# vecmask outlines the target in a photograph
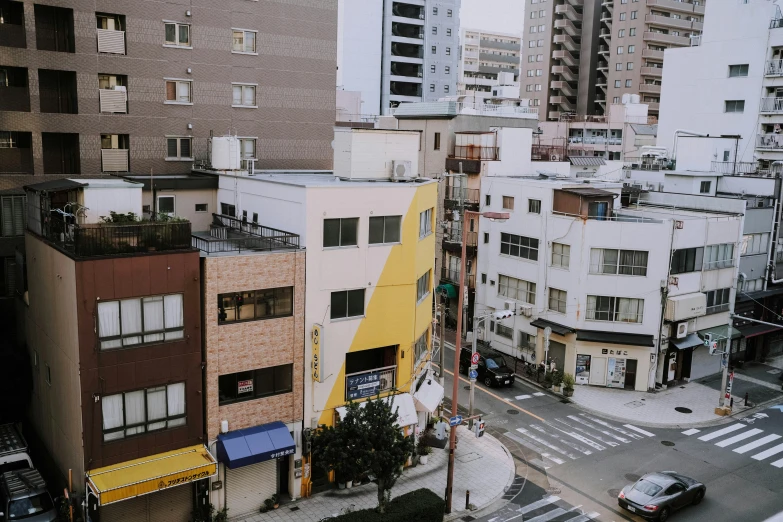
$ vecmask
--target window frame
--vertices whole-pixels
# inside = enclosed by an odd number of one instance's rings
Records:
[[[495,323],[495,335],[512,341],[513,346],[514,331],[513,327],[511,327],[504,325],[499,322]]]
[[[186,340],[185,333],[185,294],[181,292],[173,292],[173,293],[116,299],[96,300],[95,315],[96,326],[95,331],[98,352],[108,352],[167,343],[180,342]],[[151,300],[157,298],[163,298],[163,329],[145,330],[145,313],[144,308],[145,300]],[[120,334],[101,336],[100,316],[99,307],[110,303],[118,303],[117,312],[117,318]],[[122,308],[123,302],[137,300],[140,314],[140,330],[136,332],[122,333]],[[178,327],[166,328],[165,296],[181,296],[182,310],[182,325]],[[163,335],[163,339],[158,339],[150,341],[144,341],[145,336]],[[119,340],[120,346],[103,347],[102,343],[110,343]],[[139,342],[125,345],[125,340],[131,338],[140,338]],[[181,337],[166,339],[166,334],[173,334],[182,333]]]
[[[741,100],[724,100],[724,113],[734,113],[739,114],[744,113],[745,103],[745,99]]]
[[[528,213],[541,214],[541,200],[528,198]]]
[[[589,275],[596,275],[627,276],[636,277],[646,277],[649,267],[649,251],[595,247],[590,249],[590,254]],[[613,252],[615,257],[614,261],[607,261],[606,256],[606,252]],[[623,264],[623,258],[630,255],[632,259],[631,264]],[[599,251],[597,264],[593,262],[593,251]],[[637,256],[644,256],[644,264],[636,264]],[[615,271],[606,271],[607,267],[613,268]],[[623,273],[624,268],[627,272]]]
[[[718,313],[729,310],[731,298],[731,287],[727,288],[720,288],[704,292],[707,297],[707,303],[705,313],[707,315]],[[721,303],[716,303],[719,297],[721,299]],[[709,303],[712,299],[712,304]]]
[[[258,31],[256,30],[232,27],[231,42],[231,54],[258,55]],[[244,50],[247,33],[253,33],[253,51],[248,51]],[[235,50],[235,41],[236,33],[242,32],[242,50]]]
[[[551,287],[549,287],[547,298],[547,310],[563,314],[567,314],[567,291]],[[552,293],[556,291],[556,295]]]
[[[537,283],[498,273],[497,296],[528,304],[535,305],[537,288]]]
[[[207,213],[209,212],[208,207],[209,209],[208,203],[195,203],[194,212],[199,213]],[[205,207],[204,208],[203,210],[199,210],[200,205],[201,206]]]
[[[414,367],[418,366],[421,362],[425,360],[430,351],[429,346],[429,329],[424,331],[422,335],[418,338],[414,344],[413,352],[414,354]]]
[[[514,210],[515,200],[514,196],[509,196],[503,195],[502,198],[502,209],[505,210],[509,210],[513,211]]]
[[[402,227],[402,216],[398,215],[392,215],[388,216],[370,216],[369,220],[368,239],[368,246],[377,246],[401,244],[402,240],[401,225]],[[383,236],[381,242],[373,241],[372,237],[369,231],[372,227],[373,220],[380,220],[383,219],[382,232]],[[398,220],[397,227],[397,231],[398,241],[387,241],[387,219],[392,219],[395,218]]]
[[[347,217],[343,218],[324,218],[323,223],[322,248],[325,250],[329,249],[348,248],[358,248],[359,240],[359,223],[360,219],[357,217]],[[327,221],[333,222],[334,221],[339,221],[338,243],[335,245],[326,245],[326,225]],[[356,226],[355,229],[355,243],[343,244],[343,221],[350,222],[355,222]]]
[[[164,96],[166,97],[163,104],[174,105],[193,105],[193,79],[171,78],[164,78]],[[183,101],[179,100],[179,91],[180,85],[186,85],[188,86],[188,101]],[[171,100],[167,99],[168,93],[168,84],[173,82],[175,91],[175,99]]]
[[[553,242],[552,245],[551,262],[551,266],[568,270],[570,269],[570,245],[557,242]],[[560,247],[560,252],[556,252],[556,247]],[[555,262],[557,258],[559,262]]]
[[[123,441],[130,438],[187,426],[188,401],[187,396],[187,384],[185,380],[151,387],[126,391],[118,393],[106,394],[101,396],[102,405],[108,398],[121,396],[122,402],[122,425],[107,429],[103,427],[105,423],[103,408],[101,408],[101,420],[102,440],[103,444],[119,441]],[[143,392],[144,416],[144,421],[131,424],[127,424],[127,411],[125,399],[126,394]],[[165,389],[164,403],[166,408],[166,416],[158,419],[149,419],[148,396],[150,392],[158,392],[161,387]],[[184,385],[184,410],[183,414],[169,415],[169,386]],[[122,432],[122,437],[107,439],[105,435]],[[150,429],[150,424],[155,424],[165,422],[165,427]],[[127,430],[140,428],[144,427],[143,431],[127,434]],[[168,426],[168,422],[173,422],[183,419],[184,423]]]
[[[537,262],[539,255],[540,241],[536,238],[501,232],[500,249],[500,255],[504,255],[521,259]],[[524,249],[530,252],[530,257],[521,255]],[[513,247],[517,247],[519,254],[512,254]],[[519,239],[517,243],[512,242],[512,236]],[[523,246],[523,239],[527,244]],[[506,245],[505,251],[504,253],[504,245]],[[535,242],[535,246],[533,246],[533,242]]]
[[[293,363],[286,363],[284,364],[235,372],[218,376],[218,406],[224,406],[244,402],[263,399],[294,392],[294,386]],[[234,378],[234,386],[238,386],[239,375],[248,373],[252,371],[253,389],[252,393],[242,397],[236,397],[232,399],[220,400],[220,377],[226,378],[230,377]],[[279,378],[277,372],[281,370],[285,371],[286,367],[290,368],[290,388],[278,387],[276,381]],[[256,383],[262,381],[271,381],[273,390],[271,393],[261,393],[257,388]],[[261,372],[267,372],[272,375],[268,376]]]
[[[416,304],[419,304],[428,297],[431,293],[431,282],[431,271],[429,270],[417,279],[417,299]]]
[[[431,208],[420,212],[419,231],[419,240],[423,239],[433,234],[433,228],[432,221],[433,209]],[[422,225],[425,225],[423,230]]]
[[[366,289],[363,288],[359,289],[352,289],[333,291],[330,294],[330,321],[334,322],[339,321],[351,320],[366,317]],[[346,316],[335,316],[333,302],[336,294],[346,294]],[[358,295],[357,292],[361,292],[362,298],[362,313],[357,315],[348,315],[350,313],[349,299],[351,294]]]
[[[194,161],[193,152],[193,136],[164,136],[167,141],[165,161]],[[168,156],[168,141],[173,139],[177,140],[177,157]],[[182,141],[187,139],[190,143],[190,156],[182,156]]]
[[[740,78],[749,76],[749,64],[729,64],[728,78]],[[737,71],[737,74],[732,74],[733,70]],[[743,72],[743,66],[744,68],[744,75]],[[739,68],[737,69],[733,69],[734,68]]]
[[[704,180],[700,182],[700,194],[710,194],[711,190],[711,180]]]
[[[612,296],[588,295],[587,297],[585,319],[586,321],[607,322],[614,322],[634,324],[642,324],[644,319],[644,299]],[[641,312],[636,312],[636,321],[621,320],[620,303],[621,300],[633,301],[637,303],[637,310],[639,301],[641,304]],[[608,306],[607,310],[598,310],[599,299],[605,299]],[[598,313],[607,315],[606,319],[596,317]],[[591,298],[595,298],[594,306],[591,310],[590,304]]]
[[[185,49],[193,49],[192,40],[192,24],[169,20],[163,20],[164,26],[164,38],[163,47]],[[170,42],[166,40],[166,25],[175,25],[175,35],[174,42]],[[188,43],[185,45],[179,43],[180,37],[180,27],[188,27]]]
[[[295,301],[295,286],[280,286],[249,290],[240,290],[232,292],[226,292],[217,294],[217,323],[219,326],[253,321],[258,321],[283,318],[293,316]],[[258,310],[258,300],[262,293],[274,292],[273,303],[275,306],[279,302],[285,302],[287,296],[277,295],[287,290],[291,292],[288,298],[290,305],[290,310],[285,312],[261,315]],[[224,299],[234,299],[233,309],[235,308],[234,314],[237,318],[240,312],[237,310],[236,297],[241,295],[243,299],[243,304],[237,306],[245,306],[250,303],[244,303],[245,295],[252,293],[252,297],[253,317],[244,319],[236,318],[231,320],[221,317],[225,313],[225,303]]]
[[[258,90],[258,84],[254,83],[232,82],[232,108],[250,108],[254,109],[258,108],[257,98]],[[245,88],[253,88],[253,105],[247,105],[243,103],[239,104],[234,103],[234,89],[238,87],[240,88],[241,92],[240,100],[244,101],[245,97]]]
[[[691,247],[689,248],[675,249],[671,257],[670,274],[675,275],[699,271],[703,270],[704,247]]]

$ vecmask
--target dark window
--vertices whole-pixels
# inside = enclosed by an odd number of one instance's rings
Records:
[[[38,79],[40,102],[40,111],[43,113],[67,113],[74,114],[78,113],[77,92],[77,84],[76,73],[73,71],[67,71],[40,69],[38,71]]]
[[[195,212],[208,212],[208,205],[207,203],[204,203],[200,204],[195,204]]]
[[[538,261],[538,251],[539,239],[531,238],[505,233],[501,233],[501,244],[500,253],[531,260]]]
[[[401,231],[401,216],[380,216],[378,217],[370,217],[369,222],[369,244],[399,243]]]
[[[129,436],[186,425],[186,384],[182,382],[134,391],[105,396],[101,397],[103,441],[119,440]]]
[[[711,314],[729,310],[730,288],[725,288],[706,292],[707,297],[706,314]]]
[[[441,134],[440,132],[436,132],[435,134],[434,132],[434,150],[440,150],[441,146]]]
[[[0,111],[15,111],[30,112],[30,100],[28,86],[28,69],[21,67],[12,67],[4,65],[0,67]],[[4,24],[0,26],[0,40],[2,37]]]
[[[22,173],[33,174],[32,145],[32,133],[24,132],[4,131],[0,130],[0,173]]]
[[[23,236],[25,228],[27,214],[26,207],[26,196],[4,196],[0,198],[0,236],[5,237]]]
[[[482,273],[481,276],[481,282],[482,284],[486,284],[487,280],[487,275],[486,273]]]
[[[490,194],[486,194],[485,197],[485,206],[490,206],[491,202],[491,196]]]
[[[293,388],[293,364],[286,364],[277,366],[241,372],[219,376],[218,388],[219,388],[219,404],[227,404],[271,396],[291,392]]]
[[[484,244],[488,244],[489,242],[489,233],[484,232]]]
[[[528,205],[529,207],[528,212],[532,213],[536,213],[540,214],[541,210],[541,201],[536,199],[529,199],[528,201]]]
[[[66,8],[41,5],[35,4],[34,12],[37,49],[42,50],[75,53],[74,33],[73,10]]]
[[[42,146],[44,170],[44,174],[80,174],[79,134],[74,133],[54,133],[42,132]]]
[[[675,250],[672,255],[671,270],[671,274],[676,274],[692,272],[702,269],[704,247],[699,247],[697,248],[692,248]]]
[[[747,64],[742,64],[738,65],[729,65],[729,77],[747,77],[748,73],[749,65]]]
[[[240,321],[259,320],[291,316],[293,312],[293,287],[281,287],[258,290],[218,294],[218,320],[220,324]]]
[[[221,203],[221,214],[226,216],[235,217],[236,217],[236,209],[235,205],[225,203]]]
[[[23,2],[0,0],[0,12],[3,22],[0,26],[0,46],[4,46],[22,48],[26,48],[26,39],[24,21],[24,13]]]
[[[730,113],[744,113],[745,100],[725,100],[725,112]]]
[[[703,194],[709,194],[710,192],[711,185],[711,181],[701,181],[700,186],[700,193]]]
[[[342,218],[340,219],[324,219],[323,248],[332,247],[357,246],[357,233],[359,218]]]
[[[365,289],[341,291],[331,293],[331,319],[338,319],[352,317],[363,316],[365,312],[364,308]]]

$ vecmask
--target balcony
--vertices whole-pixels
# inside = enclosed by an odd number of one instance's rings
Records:
[[[701,44],[701,35],[691,35],[690,38],[690,46],[693,47],[700,46]]]
[[[504,55],[488,53],[482,51],[479,55],[480,59],[487,62],[498,62],[506,64],[511,64],[519,66],[520,62],[520,55],[514,56]]]
[[[442,250],[446,251],[459,256],[462,250],[462,242],[459,235],[462,232],[458,228],[453,235],[449,235],[449,228],[444,233],[445,235],[442,244]],[[468,232],[468,243],[466,249],[466,255],[469,259],[475,257],[477,252],[477,232]]]
[[[777,19],[772,19],[770,22],[770,29],[775,29],[783,27],[783,18],[775,18]]]
[[[391,46],[392,56],[395,57],[400,57],[418,59],[423,59],[423,47],[420,45],[410,44],[408,43],[392,42]]]
[[[661,90],[661,84],[647,84],[643,83],[639,85],[639,92],[641,93],[660,94]]]
[[[581,28],[576,26],[571,20],[565,19],[559,19],[554,21],[554,27],[561,30],[565,31],[569,35],[573,37],[581,35]]]
[[[575,40],[570,36],[566,34],[560,35],[554,35],[554,43],[562,45],[567,49],[572,52],[580,50],[580,45],[579,41]]]
[[[125,41],[125,31],[102,29],[97,29],[98,53],[118,54],[122,55],[126,54]]]
[[[609,62],[599,62],[597,65],[597,70],[600,71],[608,71],[609,66],[608,63]]]
[[[567,97],[555,95],[549,98],[549,103],[553,105],[558,105],[561,110],[565,112],[574,112],[574,105]]]
[[[556,65],[551,68],[552,74],[557,74],[563,77],[567,81],[578,81],[578,74],[569,67],[560,65]]]
[[[476,160],[461,158],[454,158],[453,156],[447,158],[445,162],[445,167],[447,171],[455,172],[459,172],[461,171],[466,174],[479,174],[481,171],[481,160]]]
[[[480,192],[478,189],[470,189],[450,186],[446,186],[444,193],[444,209],[449,210],[458,209],[463,202],[469,210],[478,211]]]
[[[551,88],[560,91],[564,95],[569,96],[573,96],[576,94],[576,90],[572,87],[570,83],[563,81],[551,81]]]
[[[0,84],[0,111],[13,111],[30,112],[30,99],[28,87],[28,72],[26,68],[18,67],[4,67],[0,71],[4,71],[5,82]]]
[[[390,70],[391,76],[395,76],[400,77],[400,81],[406,81],[421,82],[423,77],[422,65],[400,62],[393,62],[391,63]],[[391,81],[395,81],[394,77]]]
[[[778,59],[776,60],[770,60],[766,62],[765,69],[765,75],[774,77],[779,76],[783,76],[783,60]]]
[[[664,51],[660,50],[656,50],[648,48],[644,48],[642,51],[642,57],[647,59],[658,60],[662,61],[664,58]]]
[[[726,175],[734,175],[746,177],[760,177],[773,178],[778,177],[779,173],[770,169],[762,169],[758,162],[741,162],[743,161],[734,162],[712,161],[711,166],[711,171]]]
[[[127,113],[127,91],[123,88],[116,88],[114,89],[99,89],[99,104],[101,113]]]
[[[691,13],[698,12],[697,9],[701,9],[702,14],[704,11],[704,6],[696,6],[690,2],[675,0],[647,0],[647,5],[653,7],[659,7],[665,10],[668,10],[686,13]]]
[[[598,145],[622,145],[622,137],[590,136],[585,137],[579,136],[571,136],[569,139],[569,144]]]
[[[4,131],[0,130],[0,138],[4,143],[4,147],[0,147],[0,173],[5,174],[33,174],[32,133],[28,132],[24,132]]]
[[[102,172],[129,172],[129,149],[101,149],[101,168]]]
[[[645,21],[648,23],[652,23],[656,25],[678,29],[684,29],[689,30],[693,28],[692,23],[690,20],[657,15],[649,14],[645,16]]]
[[[392,35],[399,37],[420,40],[424,39],[423,27],[418,25],[394,22],[392,25]]]
[[[582,13],[576,10],[573,6],[566,4],[563,4],[555,6],[555,13],[563,16],[569,20],[576,22],[582,22]]]
[[[445,267],[441,267],[441,282],[446,282],[454,285],[459,287],[460,281],[460,270],[450,270]],[[475,288],[476,278],[475,274],[466,274],[467,284],[468,288]]]
[[[643,37],[645,41],[649,41],[662,43],[684,47],[690,46],[690,38],[682,36],[677,36],[651,31],[645,31]]]
[[[640,71],[642,76],[648,76],[652,77],[661,78],[662,76],[662,67],[642,67]]]
[[[760,113],[765,114],[778,114],[783,113],[783,98],[769,97],[761,98]]]
[[[659,111],[660,103],[658,102],[650,102],[644,101],[641,103],[644,103],[648,105],[648,112],[653,113],[653,112],[657,113]]]
[[[298,249],[300,244],[299,235],[263,226],[256,223],[224,215],[213,214],[213,221],[208,232],[197,232],[193,234],[191,240],[192,246],[208,254],[231,252],[271,251],[276,250]]]
[[[521,42],[514,43],[502,42],[498,42],[487,39],[481,38],[480,43],[481,47],[485,49],[493,49],[520,52],[521,46]]]
[[[552,54],[552,58],[558,60],[562,60],[563,64],[574,67],[578,67],[579,61],[570,51],[566,50],[555,50]]]
[[[381,393],[387,392],[396,388],[396,365],[361,372],[345,374],[345,399],[346,401],[375,396]]]
[[[757,137],[757,142],[756,149],[779,150],[783,150],[783,135],[777,134],[758,134]]]
[[[601,45],[598,49],[598,53],[599,55],[608,56],[610,52],[610,50],[608,46]]]

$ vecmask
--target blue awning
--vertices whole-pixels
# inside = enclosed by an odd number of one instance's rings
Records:
[[[296,450],[296,445],[287,427],[280,420],[267,424],[235,431],[219,435],[217,446],[218,460],[226,465],[229,469],[233,469],[270,460],[288,455],[294,454]]]

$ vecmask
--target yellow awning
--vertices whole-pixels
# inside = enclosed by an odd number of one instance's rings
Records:
[[[89,486],[98,498],[101,506],[203,479],[215,475],[217,471],[217,463],[204,445],[197,445],[158,454],[88,471],[87,476]]]

